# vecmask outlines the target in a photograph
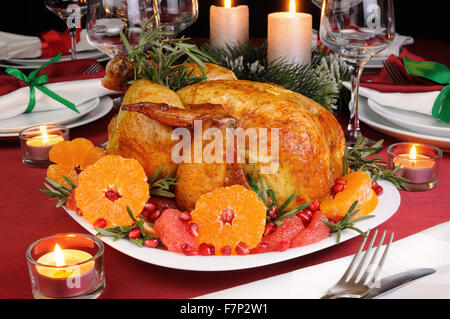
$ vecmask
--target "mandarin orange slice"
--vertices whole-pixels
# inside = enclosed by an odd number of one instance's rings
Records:
[[[104,218],[107,222],[108,227],[121,225],[124,226],[129,226],[134,223],[127,211],[127,205],[135,217],[141,213],[150,195],[146,175],[143,168],[137,160],[124,158],[114,155],[108,155],[101,158],[94,164],[86,168],[79,176],[79,184],[76,190],[75,197],[77,207],[83,212],[83,216],[92,224],[99,218]]]
[[[378,202],[378,198],[375,192],[373,191],[370,177],[368,173],[361,171],[357,171],[346,175],[341,178],[347,181],[343,191],[338,193],[334,197],[330,196],[320,203],[320,209],[328,218],[332,218],[338,220],[344,217],[353,203],[357,200],[358,204],[357,209],[360,210],[354,218],[365,216],[372,212],[377,206]]]
[[[263,202],[259,200],[256,193],[240,185],[236,185],[223,188],[218,188],[211,192],[203,195],[196,202],[195,209],[191,212],[192,222],[198,224],[198,235],[197,240],[198,244],[204,243],[214,245],[216,253],[220,253],[222,247],[229,246],[232,250],[232,254],[236,254],[235,247],[241,242],[245,243],[249,248],[255,248],[261,241],[265,226],[266,218],[266,207]]]
[[[78,174],[90,165],[94,164],[98,159],[106,155],[106,151],[101,148],[97,147],[90,141],[84,138],[77,138],[71,141],[63,141],[56,144],[52,147],[49,153],[49,160],[57,164],[50,165],[47,171],[47,177],[48,177],[64,185],[69,186],[62,176],[67,176],[76,186],[78,183]]]

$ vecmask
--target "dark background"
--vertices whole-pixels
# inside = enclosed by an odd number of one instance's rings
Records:
[[[408,35],[418,38],[432,38],[439,39],[449,42],[450,26],[450,0],[394,0],[396,24],[397,33]],[[5,31],[28,35],[35,35],[43,31],[54,29],[61,31],[65,30],[65,25],[60,19],[45,8],[42,0],[2,0],[2,6],[0,12],[0,31]],[[289,0],[233,0],[233,5],[246,4],[250,7],[250,37],[256,37],[265,38],[267,34],[267,15],[272,12],[287,11]],[[187,36],[208,38],[209,34],[209,8],[211,4],[223,6],[223,0],[199,0],[199,20],[183,33]],[[319,29],[320,10],[312,4],[310,0],[297,0],[297,5],[301,8],[297,11],[312,13],[314,29]]]

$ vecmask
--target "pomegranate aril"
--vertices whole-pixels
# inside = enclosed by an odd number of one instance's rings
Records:
[[[111,190],[109,190],[105,192],[105,197],[110,200],[114,202],[114,201],[118,200],[121,196],[118,192]]]
[[[194,237],[198,237],[199,234],[198,229],[198,224],[194,223],[190,223],[192,224],[189,224],[189,231]]]
[[[342,192],[344,189],[344,185],[342,184],[335,184],[332,188],[332,192],[336,194],[337,193]]]
[[[161,216],[161,211],[158,210],[150,214],[149,215],[148,220],[151,222],[153,222]]]
[[[274,222],[268,221],[265,226],[265,230],[264,231],[263,236],[266,236],[272,233],[276,230],[277,226],[273,223]]]
[[[187,244],[183,244],[181,247],[182,251],[185,255],[190,256],[197,255],[197,253],[191,245]]]
[[[159,240],[156,238],[149,238],[151,239],[146,239],[144,242],[145,247],[151,248],[155,248],[158,247],[159,243]]]
[[[383,194],[383,187],[382,187],[378,185],[379,186],[374,189],[374,190],[377,196],[379,196]]]
[[[313,200],[311,204],[308,206],[308,210],[309,209],[313,212],[317,211],[318,209],[319,211],[320,206],[320,202],[317,200]]]
[[[259,249],[263,251],[267,250],[269,247],[270,246],[266,243],[260,243],[258,246]]]
[[[231,225],[234,218],[234,214],[233,210],[229,209],[226,209],[222,211],[221,215],[221,219],[223,224],[229,224]]]
[[[305,227],[309,224],[311,220],[311,216],[308,214],[304,212],[300,212],[302,213],[297,213],[297,216],[301,219],[303,224]]]
[[[236,246],[235,250],[238,255],[248,255],[250,253],[250,249],[249,248],[245,243],[241,242]]]
[[[220,251],[221,251],[222,255],[226,256],[231,255],[232,250],[230,246],[225,246],[223,247],[222,247]]]
[[[182,212],[179,216],[179,219],[184,222],[188,222],[192,220],[191,214],[190,213],[185,211],[186,212]]]
[[[128,234],[128,237],[131,239],[136,239],[140,237],[141,235],[141,231],[139,227],[137,227],[133,228]]]
[[[347,184],[347,181],[341,178],[338,178],[336,179],[334,184],[337,185],[343,185]]]
[[[148,213],[152,213],[156,211],[158,208],[155,204],[147,202],[144,207],[144,210],[148,212]]]
[[[77,175],[81,174],[82,170],[79,165],[74,168],[74,169]]]
[[[79,216],[83,216],[82,212],[78,207],[76,210],[76,214]]]
[[[278,216],[279,211],[278,207],[274,206],[272,206],[268,209],[267,214],[272,220],[273,220],[277,218]]]
[[[308,208],[310,207],[306,208],[303,212],[308,215],[312,218],[313,214],[313,211]]]
[[[145,210],[143,210],[140,215],[140,216],[146,220],[148,220],[149,216],[149,212]]]
[[[100,218],[96,220],[93,225],[95,229],[96,228],[105,228],[107,226],[107,222],[104,218]]]
[[[207,256],[211,255],[215,255],[215,248],[214,246],[210,244],[202,243],[201,245],[200,243],[199,249],[200,255]]]
[[[287,241],[281,241],[278,246],[278,251],[284,251],[288,249],[289,247],[289,242]]]

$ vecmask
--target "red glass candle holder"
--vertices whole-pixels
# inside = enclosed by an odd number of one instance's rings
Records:
[[[33,296],[37,299],[94,299],[99,297],[103,291],[105,286],[103,259],[104,246],[102,242],[94,236],[82,234],[68,233],[51,236],[41,239],[35,242],[27,249],[26,256],[31,282]]]

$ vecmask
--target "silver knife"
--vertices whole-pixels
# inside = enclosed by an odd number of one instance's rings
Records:
[[[435,269],[429,268],[422,268],[418,269],[407,271],[390,276],[382,279],[379,283],[380,288],[374,288],[370,289],[368,294],[363,299],[371,299],[382,295],[392,290],[407,284],[415,280],[428,275],[435,273]]]

